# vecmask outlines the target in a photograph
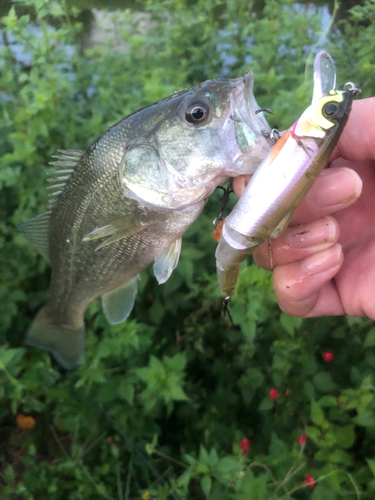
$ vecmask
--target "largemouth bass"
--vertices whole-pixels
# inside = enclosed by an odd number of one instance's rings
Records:
[[[19,229],[51,263],[52,273],[49,300],[39,312],[27,333],[26,340],[28,344],[49,350],[65,368],[76,366],[84,351],[84,313],[89,303],[102,295],[103,310],[110,324],[120,323],[127,318],[134,304],[139,273],[154,261],[154,274],[159,283],[164,283],[178,263],[181,246],[181,237],[202,211],[206,199],[216,187],[230,177],[253,172],[271,148],[265,138],[270,128],[262,113],[254,113],[258,108],[253,92],[253,75],[250,71],[242,78],[211,80],[165,99],[131,115],[116,124],[95,141],[86,151],[74,150],[61,151],[53,165],[57,168],[50,177],[51,200],[48,213],[21,224]]]

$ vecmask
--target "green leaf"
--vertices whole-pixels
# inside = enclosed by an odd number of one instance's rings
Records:
[[[304,393],[309,400],[313,400],[315,397],[315,390],[313,385],[310,381],[306,381],[304,384]]]
[[[176,385],[172,385],[170,388],[170,395],[173,400],[180,401],[186,401],[189,399],[185,392],[184,392],[182,388]]]
[[[196,474],[200,474],[200,473],[204,474],[208,474],[209,472],[209,468],[205,465],[201,463],[200,463],[196,465],[195,472]]]
[[[280,323],[289,334],[289,335],[293,336],[296,329],[297,329],[301,326],[302,322],[302,318],[289,315],[283,312],[280,316]]]
[[[185,453],[184,458],[191,466],[195,466],[197,462],[197,460],[193,457],[190,455],[186,454]]]
[[[25,353],[25,348],[9,348],[8,349],[6,345],[0,347],[0,361],[8,368],[8,370],[11,365],[19,363],[19,362]]]
[[[373,328],[371,328],[369,332],[368,332],[364,341],[364,347],[371,347],[375,346],[375,327]]]
[[[182,352],[171,357],[167,356],[163,356],[163,362],[170,370],[178,372],[183,372],[185,368],[187,360],[186,357],[186,353]]]
[[[211,449],[208,455],[207,463],[210,467],[214,467],[217,463],[219,459],[218,456],[217,452],[215,448],[211,448]]]
[[[320,406],[325,407],[333,407],[338,405],[337,400],[334,396],[326,395],[319,399],[319,402]]]
[[[334,450],[333,452],[328,454],[328,461],[333,463],[340,464],[344,465],[349,467],[352,466],[353,462],[352,458],[350,454],[342,450]]]
[[[352,446],[355,440],[355,438],[354,425],[347,425],[341,427],[337,426],[333,427],[332,430],[335,434],[336,440],[337,445],[343,448],[348,448]]]
[[[258,410],[261,411],[266,411],[271,409],[274,405],[274,401],[269,398],[270,397],[264,397],[258,407]]]
[[[329,373],[324,372],[320,372],[313,377],[313,381],[316,388],[319,392],[330,392],[337,388],[337,385],[333,382],[331,377]]]
[[[309,438],[315,442],[319,442],[321,438],[321,434],[322,434],[320,429],[316,427],[310,426],[308,426],[305,430],[306,433]]]
[[[208,497],[211,490],[212,484],[212,480],[210,476],[209,475],[205,475],[201,480],[201,484],[202,490],[206,497]]]
[[[118,395],[125,400],[131,405],[133,405],[134,397],[134,386],[130,383],[125,380],[120,383],[120,385],[117,390]]]
[[[356,424],[360,426],[367,427],[375,427],[375,416],[373,411],[367,410],[363,410],[353,419]]]
[[[316,401],[312,401],[311,404],[311,414],[310,412],[312,422],[316,425],[324,428],[327,427],[327,422],[325,418],[324,413],[320,405]]]
[[[288,448],[286,444],[283,440],[279,438],[275,432],[272,432],[270,444],[269,449],[270,456],[275,457],[286,456],[284,455],[288,452]]]
[[[178,486],[181,487],[187,487],[191,479],[192,475],[192,469],[190,466],[183,474],[178,477],[177,482]]]
[[[375,459],[366,458],[366,461],[375,479]]]
[[[206,465],[210,465],[207,463],[209,462],[208,455],[207,451],[203,445],[200,445],[199,460],[202,464]]]
[[[339,500],[339,498],[332,489],[331,487],[324,482],[317,484],[312,493],[311,499],[314,500]]]
[[[216,470],[219,472],[226,473],[235,471],[239,471],[243,469],[243,466],[238,460],[233,457],[228,456],[221,459],[219,461],[216,466]]]

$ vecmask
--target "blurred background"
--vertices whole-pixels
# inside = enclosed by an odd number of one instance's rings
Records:
[[[20,222],[47,211],[46,175],[51,157],[58,149],[85,149],[110,126],[132,112],[178,91],[215,77],[237,77],[252,69],[255,76],[255,95],[259,105],[273,109],[275,116],[267,116],[271,125],[282,130],[294,122],[311,101],[313,56],[321,49],[328,49],[337,64],[338,84],[351,80],[364,90],[361,97],[374,95],[375,0],[328,2],[213,0],[144,1],[98,0],[1,0],[0,79],[0,248],[0,490],[2,499],[199,499],[230,500],[375,498],[375,404],[374,400],[375,328],[370,320],[350,317],[301,320],[280,312],[273,292],[271,274],[256,267],[251,261],[244,265],[231,309],[235,326],[221,319],[221,297],[216,282],[212,221],[219,213],[220,193],[212,194],[202,215],[184,236],[179,265],[165,285],[159,286],[150,270],[143,272],[134,310],[125,324],[110,326],[105,319],[98,299],[87,310],[87,345],[85,358],[78,369],[67,373],[43,351],[23,345],[23,338],[34,316],[47,298],[50,271],[47,263],[16,229]],[[98,401],[133,440],[166,482],[162,484],[98,406]]]

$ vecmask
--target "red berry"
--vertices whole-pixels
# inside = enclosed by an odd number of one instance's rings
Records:
[[[314,488],[316,485],[316,483],[312,475],[310,474],[305,474],[305,478],[306,478],[304,482],[302,483],[309,485],[310,485],[311,488]]]
[[[307,437],[305,434],[301,435],[300,435],[295,438],[298,440],[301,447],[305,444],[308,438]]]
[[[333,360],[334,356],[333,352],[329,351],[325,352],[323,352],[323,358],[325,362],[329,362]]]
[[[272,399],[276,399],[279,395],[278,390],[276,388],[272,388],[274,389],[271,389],[269,393],[269,397]]]
[[[243,438],[239,443],[239,447],[242,451],[242,455],[245,455],[250,447],[251,446],[251,442],[249,439]]]

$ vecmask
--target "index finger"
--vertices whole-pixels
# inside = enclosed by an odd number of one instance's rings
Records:
[[[371,160],[375,159],[375,120],[373,119],[375,112],[375,97],[369,98],[353,102],[352,109],[347,123],[343,131],[336,147],[331,156],[330,161],[340,158],[348,160]]]

